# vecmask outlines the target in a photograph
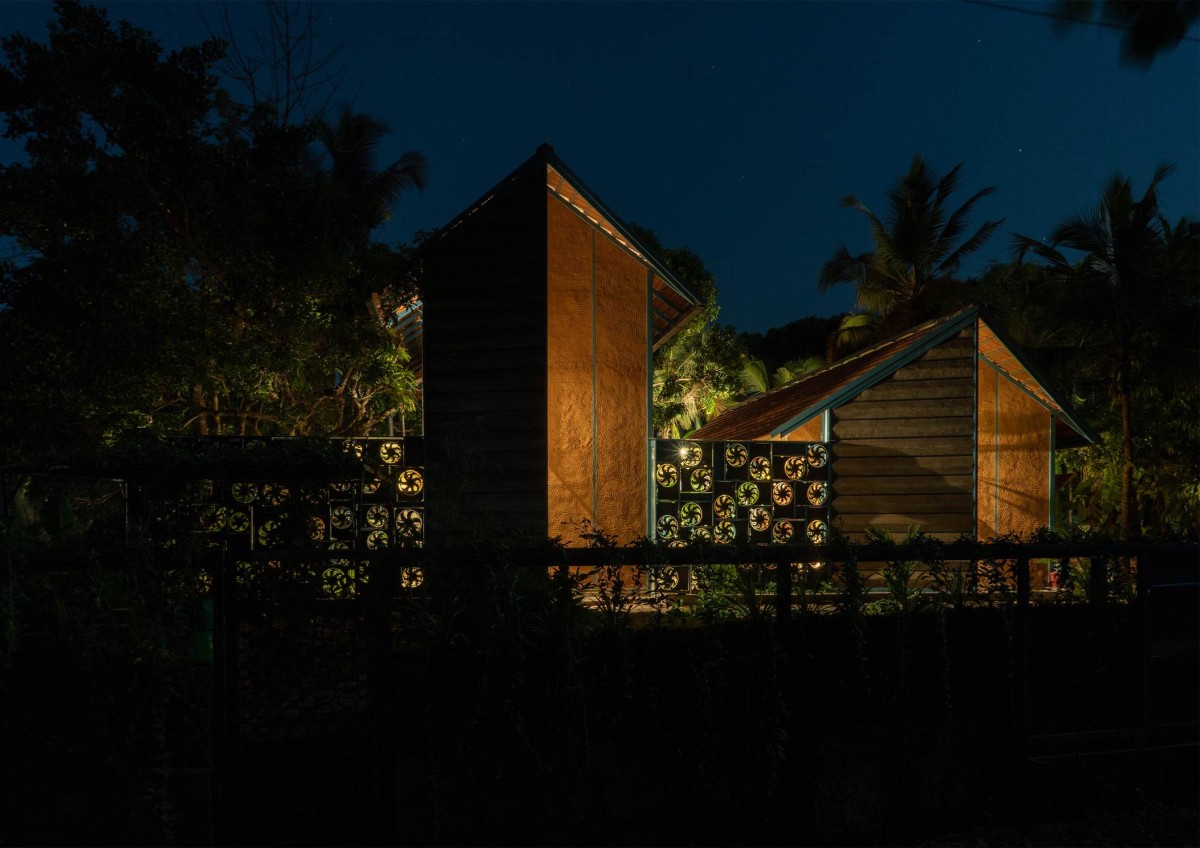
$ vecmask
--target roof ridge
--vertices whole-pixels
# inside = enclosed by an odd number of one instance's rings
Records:
[[[977,303],[943,316],[928,320],[866,348],[856,351],[817,370],[804,375],[798,379],[785,385],[752,396],[748,401],[797,385],[816,377],[830,373],[834,369],[850,364],[865,357],[879,352],[890,346],[896,345],[914,336],[925,333],[944,322],[948,322],[969,310],[977,308]]]

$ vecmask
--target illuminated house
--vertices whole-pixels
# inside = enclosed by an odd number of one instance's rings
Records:
[[[623,224],[546,145],[423,245],[423,368],[430,538],[454,538],[469,530],[522,530],[577,542],[581,522],[586,520],[627,542],[646,533],[651,416],[652,352],[699,310],[699,300],[638,244]],[[446,497],[440,510],[431,500]]]
[[[933,321],[847,357],[795,383],[763,393],[723,413],[692,436],[699,440],[745,441],[766,439],[827,442],[831,455],[830,503],[833,522],[856,539],[869,523],[902,535],[910,525],[949,542],[964,533],[986,538],[1010,532],[1025,533],[1053,523],[1054,449],[1092,442],[1091,433],[1045,385],[1030,362],[976,306]]]

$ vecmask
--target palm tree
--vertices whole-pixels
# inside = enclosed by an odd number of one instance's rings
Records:
[[[428,170],[424,155],[416,151],[407,151],[398,159],[381,169],[376,167],[377,148],[389,131],[387,125],[371,115],[353,112],[349,107],[343,107],[335,123],[323,121],[317,124],[317,133],[330,159],[329,176],[335,186],[340,190],[347,205],[345,231],[359,238],[366,238],[375,227],[387,220],[392,205],[401,194],[412,189],[423,191],[428,181]]]
[[[768,374],[766,364],[761,360],[751,360],[744,367],[741,373],[741,379],[745,395],[750,396],[787,385],[824,367],[826,363],[822,357],[810,356],[802,359],[796,359],[783,363],[772,374]]]
[[[855,208],[869,220],[874,246],[873,251],[855,256],[842,243],[822,268],[818,282],[822,293],[837,284],[854,283],[857,287],[856,311],[845,317],[838,334],[838,348],[860,346],[874,336],[891,334],[954,309],[967,299],[957,272],[962,261],[983,246],[1003,220],[986,222],[965,241],[958,242],[966,230],[968,218],[977,201],[995,191],[992,187],[981,189],[951,213],[947,209],[948,198],[958,187],[961,163],[941,178],[919,156],[915,156],[907,174],[888,192],[889,213],[885,222],[851,194],[844,198],[841,205]]]
[[[1154,317],[1153,301],[1180,274],[1177,257],[1189,253],[1172,248],[1185,237],[1187,228],[1181,223],[1182,234],[1172,229],[1159,210],[1157,185],[1173,171],[1172,164],[1160,163],[1140,200],[1134,200],[1131,180],[1117,173],[1103,184],[1098,205],[1069,216],[1052,231],[1050,244],[1015,233],[1010,239],[1018,263],[1030,252],[1045,261],[1060,281],[1081,285],[1090,295],[1074,306],[1081,310],[1094,311],[1094,319],[1107,331],[1112,379],[1111,390],[1120,411],[1121,449],[1119,524],[1123,537],[1132,534],[1134,521],[1133,434],[1135,425],[1133,369],[1141,348],[1152,342],[1145,336]],[[1074,265],[1057,249],[1062,246],[1085,254]]]

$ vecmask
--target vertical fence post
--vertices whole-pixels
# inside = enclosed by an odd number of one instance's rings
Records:
[[[367,584],[369,651],[368,681],[371,707],[371,730],[370,735],[376,838],[376,844],[390,844],[395,837],[395,757],[393,727],[396,718],[393,713],[391,654],[391,603],[393,592],[399,581],[398,557],[404,549],[377,551],[371,562],[372,573]]]
[[[1071,563],[1071,557],[1064,556],[1059,559],[1058,564],[1059,573],[1058,580],[1058,591],[1062,594],[1068,597],[1071,595],[1074,582]]]
[[[211,839],[213,845],[227,845],[237,841],[228,832],[229,810],[229,778],[237,731],[236,692],[237,666],[237,616],[235,606],[235,568],[228,563],[223,548],[208,550],[205,565],[212,579],[213,605],[213,653],[210,716],[211,769],[210,773]]]
[[[1017,591],[1016,627],[1016,659],[1015,676],[1016,698],[1014,722],[1017,741],[1022,756],[1027,748],[1029,730],[1029,698],[1030,612],[1031,590],[1030,565],[1028,557],[1020,556],[1015,560]]]
[[[1102,606],[1106,601],[1108,592],[1107,579],[1107,564],[1105,556],[1092,556],[1090,559],[1088,593],[1089,602],[1094,606]]]
[[[790,562],[777,562],[776,567],[776,611],[778,625],[785,626],[790,622],[792,603],[792,566]],[[799,579],[804,579],[802,573]]]
[[[1136,600],[1134,622],[1135,638],[1139,648],[1137,655],[1138,694],[1137,713],[1137,724],[1141,727],[1147,727],[1150,723],[1152,708],[1151,702],[1150,671],[1151,662],[1147,626],[1147,609],[1149,602],[1149,590],[1159,573],[1159,555],[1152,551],[1144,551],[1138,554],[1138,565],[1136,577]]]

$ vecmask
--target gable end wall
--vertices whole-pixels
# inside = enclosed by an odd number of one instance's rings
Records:
[[[978,464],[978,535],[984,539],[1010,533],[1028,534],[1039,527],[1050,525],[1052,430],[1054,425],[1049,411],[981,357],[979,365],[978,425],[979,431]]]
[[[540,533],[546,528],[546,209],[544,184],[530,180],[495,198],[447,236],[425,260],[424,319],[425,323],[424,418],[427,450],[428,532],[430,540],[452,542],[468,529],[484,532],[524,529]]]
[[[548,511],[546,532],[570,545],[583,545],[580,535],[583,520],[628,544],[646,532],[649,417],[647,315],[650,278],[648,269],[608,234],[552,193],[546,194],[548,248],[546,274],[548,322],[543,331],[547,348],[546,456]]]
[[[910,525],[947,541],[975,530],[974,474],[975,392],[975,340],[972,326],[832,411],[833,494],[832,505],[835,520],[853,539],[862,539],[867,524],[880,526],[901,537]]]

